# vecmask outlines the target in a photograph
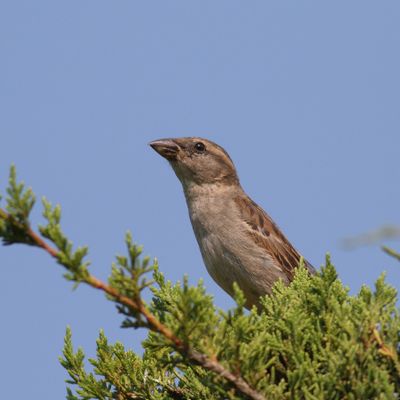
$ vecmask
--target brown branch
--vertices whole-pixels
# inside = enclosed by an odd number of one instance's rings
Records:
[[[29,228],[27,232],[28,236],[32,239],[37,246],[43,249],[53,257],[56,258],[58,257],[58,251],[49,245],[37,234],[30,228]]]
[[[394,348],[387,345],[386,345],[381,337],[379,332],[377,328],[373,326],[372,333],[373,339],[376,343],[378,347],[378,352],[382,355],[391,359],[400,377],[400,364],[398,358],[397,352]]]
[[[132,299],[121,294],[114,288],[90,274],[84,282],[91,286],[104,292],[112,297],[119,303],[143,315],[147,322],[150,329],[159,333],[169,340],[176,349],[194,363],[221,376],[231,383],[238,391],[254,400],[267,400],[264,396],[251,387],[240,375],[237,375],[228,370],[214,358],[212,359],[206,355],[190,347],[191,346],[180,339],[166,326],[159,321],[148,309],[140,299],[142,298]],[[36,233],[29,227],[26,231],[27,236],[31,239],[36,246],[43,249],[54,258],[58,259],[59,251],[48,244]],[[0,218],[10,217],[8,213],[0,209]]]

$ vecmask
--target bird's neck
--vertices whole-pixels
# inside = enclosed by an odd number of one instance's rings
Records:
[[[225,199],[232,198],[239,193],[243,191],[239,183],[229,184],[217,182],[212,183],[196,184],[183,185],[183,188],[187,203],[189,204],[197,201],[206,202],[211,199],[219,198],[222,203]]]

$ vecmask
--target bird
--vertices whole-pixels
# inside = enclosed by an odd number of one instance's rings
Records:
[[[267,213],[246,194],[241,185],[234,163],[226,151],[216,143],[200,137],[181,137],[154,140],[148,144],[160,155],[168,161],[182,185],[194,233],[206,268],[213,279],[230,296],[234,297],[234,283],[235,281],[245,296],[245,308],[250,309],[254,306],[261,308],[260,297],[271,294],[274,285],[279,279],[287,286],[292,280],[302,258],[305,267],[311,275],[316,273],[314,267],[300,255]]]

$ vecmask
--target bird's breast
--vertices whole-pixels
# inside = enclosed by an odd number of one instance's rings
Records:
[[[208,196],[198,196],[187,201],[192,225],[206,268],[213,279],[229,294],[233,295],[233,283],[237,282],[247,297],[252,302],[258,301],[259,296],[270,292],[272,281],[276,280],[276,269],[270,256],[261,250],[249,236],[245,222],[241,219],[232,196],[212,196],[209,192]]]

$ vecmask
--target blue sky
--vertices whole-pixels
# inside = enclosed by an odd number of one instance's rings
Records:
[[[124,252],[123,234],[130,229],[136,241],[144,245],[146,254],[158,257],[161,269],[173,282],[188,274],[192,284],[202,278],[218,306],[226,309],[234,303],[208,276],[193,236],[181,187],[166,161],[149,148],[147,143],[156,138],[180,136],[203,136],[222,144],[234,159],[244,188],[276,221],[296,247],[317,267],[324,262],[325,252],[330,252],[343,282],[356,294],[362,284],[372,285],[382,271],[387,271],[387,280],[400,289],[400,265],[372,245],[346,252],[339,244],[343,238],[374,230],[385,224],[399,225],[400,199],[398,153],[400,146],[400,3],[396,1],[317,2],[313,1],[147,1],[16,1],[0,3],[0,188],[4,195],[10,163],[16,163],[19,177],[34,188],[35,193],[63,206],[63,228],[75,245],[89,244],[93,274],[106,279],[114,254]],[[143,333],[119,329],[121,319],[101,294],[84,286],[71,293],[71,285],[62,279],[62,269],[38,249],[16,246],[0,248],[0,261],[3,285],[0,293],[2,361],[0,375],[6,382],[2,389],[3,398],[24,398],[28,387],[30,398],[52,399],[64,397],[66,375],[56,359],[61,352],[65,325],[71,325],[75,342],[93,356],[98,330],[103,328],[112,341],[119,340],[138,351]],[[33,213],[34,224],[42,222],[39,206]],[[399,242],[386,243],[399,249]]]

